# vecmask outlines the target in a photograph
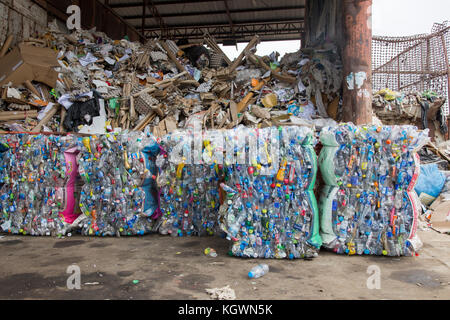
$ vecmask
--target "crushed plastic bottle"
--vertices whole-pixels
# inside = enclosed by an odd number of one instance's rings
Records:
[[[362,255],[410,256],[415,253],[411,241],[415,236],[418,214],[417,197],[413,190],[419,173],[420,161],[416,152],[429,140],[427,131],[420,132],[413,126],[379,127],[373,126],[357,127],[351,124],[346,124],[338,127],[325,128],[321,134],[321,141],[324,146],[319,159],[322,175],[327,186],[323,189],[320,202],[321,210],[321,232],[324,246],[339,254]]]
[[[317,171],[317,159],[313,147],[313,130],[303,127],[268,128],[257,130],[241,127],[226,132],[227,150],[233,150],[237,160],[247,153],[249,161],[242,164],[231,163],[231,157],[227,154],[225,184],[221,184],[223,190],[228,196],[220,210],[221,229],[227,234],[227,239],[232,241],[231,254],[238,257],[253,258],[299,259],[313,257],[321,245],[317,205],[313,190]],[[249,143],[240,143],[238,137],[248,137]],[[256,141],[256,146],[251,141]]]
[[[62,236],[66,234],[67,226],[75,220],[77,216],[75,209],[75,184],[77,175],[76,156],[76,139],[71,136],[64,136],[17,134],[0,136],[0,144],[8,149],[0,160],[0,180],[3,185],[0,194],[0,209],[2,213],[0,220],[0,229],[6,233],[39,236]]]
[[[269,266],[266,264],[261,264],[257,266],[251,269],[252,270],[248,273],[248,277],[251,279],[257,279],[262,277],[268,273],[269,271]]]
[[[207,256],[209,256],[215,258],[218,256],[216,250],[211,248],[207,248],[204,250],[204,254]]]
[[[150,172],[153,167],[149,164],[153,161],[156,140],[151,135],[138,132],[125,132],[81,138],[78,139],[78,144],[81,151],[78,158],[79,172],[84,182],[80,198],[80,208],[86,218],[81,223],[82,234],[93,236],[125,236],[144,235],[155,231],[156,221],[158,217],[155,186],[154,182],[155,172]]]
[[[202,136],[195,136],[187,131],[178,131],[164,137],[161,142],[161,147],[165,152],[159,155],[156,161],[160,173],[157,182],[160,189],[160,204],[162,216],[159,226],[159,234],[182,237],[187,236],[199,236],[214,235],[218,228],[217,218],[220,205],[219,190],[219,180],[222,173],[223,166],[213,162],[211,157],[215,153],[214,146],[209,139]]]

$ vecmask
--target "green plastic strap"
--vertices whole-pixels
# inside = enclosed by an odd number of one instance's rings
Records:
[[[312,145],[305,145],[304,147],[306,152],[309,153],[312,160],[313,171],[313,175],[312,180],[306,192],[307,197],[311,207],[312,213],[312,231],[309,238],[307,242],[313,246],[319,249],[322,245],[322,239],[320,233],[320,215],[316,197],[315,198],[314,189],[316,183],[318,168],[317,155]]]

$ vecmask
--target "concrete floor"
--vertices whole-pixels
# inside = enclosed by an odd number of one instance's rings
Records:
[[[260,261],[238,259],[227,256],[228,241],[218,238],[169,238],[153,235],[140,238],[96,238],[74,237],[62,239],[6,236],[0,239],[0,299],[162,299],[166,300],[193,299],[210,300],[204,289],[219,288],[229,285],[235,290],[238,299],[258,300],[287,299],[450,299],[450,236],[427,230],[419,233],[425,245],[419,256],[412,258],[352,257],[340,256],[327,252],[322,252],[319,257],[311,261],[267,261],[271,269],[265,277],[255,280],[247,279],[247,272]],[[81,270],[81,290],[68,290],[65,284],[69,275],[65,272],[71,264],[77,264]],[[367,267],[375,264],[381,269],[381,290],[369,290],[366,284],[368,276]],[[207,257],[202,253],[206,247],[216,248],[218,258]],[[134,279],[140,282],[133,284]]]

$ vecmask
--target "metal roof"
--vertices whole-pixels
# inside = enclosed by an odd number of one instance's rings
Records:
[[[115,12],[138,30],[143,32],[148,38],[155,38],[160,37],[174,39],[186,38],[192,40],[201,40],[206,32],[210,33],[220,44],[225,40],[235,40],[239,42],[248,42],[255,34],[259,35],[262,41],[283,40],[299,40],[304,30],[304,24],[306,0],[279,0],[275,1],[265,0],[143,0],[104,0]]]

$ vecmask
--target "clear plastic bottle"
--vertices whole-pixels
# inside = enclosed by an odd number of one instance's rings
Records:
[[[257,266],[251,269],[252,270],[248,273],[248,277],[251,279],[257,279],[262,277],[268,273],[269,271],[269,266],[266,264],[261,264]]]
[[[336,164],[340,161],[339,167],[345,162],[346,169],[344,174],[342,168],[336,168],[334,174],[339,180],[339,190],[335,199],[329,199],[333,202],[332,211],[334,224],[332,225],[336,238],[340,240],[343,236],[341,225],[348,225],[348,235],[352,237],[348,242],[352,248],[343,249],[346,245],[340,241],[329,242],[329,247],[339,253],[344,252],[350,253],[354,248],[357,254],[386,254],[394,256],[411,253],[406,240],[411,230],[414,215],[408,191],[412,188],[411,183],[416,164],[411,150],[415,150],[428,140],[427,132],[418,133],[417,128],[409,126],[395,127],[377,127],[373,126],[357,127],[350,124],[337,127],[327,128],[323,130],[326,139],[334,135],[334,140],[330,146],[325,143],[325,148],[338,148],[335,157],[329,160]]]

